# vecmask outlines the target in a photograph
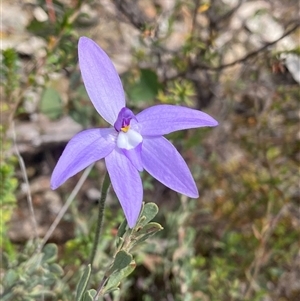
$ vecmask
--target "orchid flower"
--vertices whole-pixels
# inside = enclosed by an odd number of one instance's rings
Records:
[[[69,142],[65,148],[53,172],[51,179],[51,188],[55,189],[61,185],[68,179],[96,161],[104,158],[113,188],[121,204],[130,228],[134,227],[138,218],[142,204],[143,194],[142,181],[139,173],[145,169],[152,176],[169,188],[192,198],[198,198],[198,190],[187,165],[176,149],[163,135],[179,130],[218,125],[217,121],[204,112],[186,107],[170,105],[158,105],[150,107],[135,115],[130,109],[125,107],[125,97],[123,87],[118,74],[113,64],[105,52],[93,41],[86,37],[81,37],[78,46],[79,63],[85,87],[90,98],[96,110],[112,127],[106,128],[100,128],[85,130],[74,136]]]

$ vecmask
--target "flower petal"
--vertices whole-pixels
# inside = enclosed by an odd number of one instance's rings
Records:
[[[132,111],[129,109],[125,107],[121,109],[118,115],[116,122],[114,123],[114,127],[118,132],[121,131],[122,127],[125,127],[130,125],[131,118],[132,119],[136,119],[136,118]]]
[[[154,137],[152,138],[144,138],[142,148],[142,160],[144,168],[155,178],[166,186],[178,192],[191,197],[195,198],[199,197],[197,188],[189,169],[184,160],[173,145],[168,140],[163,137]]]
[[[65,148],[52,174],[51,181],[51,188],[55,189],[64,183],[68,179],[94,162],[101,159],[109,154],[114,148],[116,144],[116,132],[112,127],[107,129],[92,129],[80,132],[71,139]]]
[[[143,166],[141,158],[141,155],[142,143],[141,143],[134,148],[129,150],[125,149],[121,149],[122,153],[126,156],[138,171],[142,172],[143,170]]]
[[[117,140],[117,145],[119,148],[129,150],[134,148],[138,145],[143,141],[143,137],[137,132],[135,130],[129,129],[126,133],[124,132],[119,132]]]
[[[207,126],[214,126],[219,125],[217,121],[207,114],[198,110],[192,109],[186,107],[170,105],[159,105],[148,108],[136,115],[138,121],[139,131],[141,135],[154,136],[159,136],[163,135],[179,130],[202,127]]]
[[[109,122],[112,126],[117,119],[119,111],[125,106],[125,97],[123,87],[119,76],[115,68],[107,54],[92,40],[86,37],[81,37],[79,40],[78,49],[79,63],[82,76],[87,92],[94,106],[100,115],[108,122]]]
[[[111,182],[115,192],[120,202],[130,228],[134,227],[136,223],[142,206],[143,190],[141,179],[139,173],[135,167],[131,163],[124,154],[122,154],[120,150],[116,149],[108,155],[105,159],[106,164],[108,172],[110,176]]]

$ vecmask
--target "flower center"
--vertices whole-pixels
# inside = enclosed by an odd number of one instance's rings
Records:
[[[119,113],[116,121],[114,125],[115,130],[118,132],[120,132],[121,131],[127,133],[130,128],[130,123],[131,119],[136,119],[136,118],[132,111],[129,109],[125,107],[121,109]]]
[[[135,115],[133,113],[130,109],[124,107],[120,111],[118,115],[118,117],[114,125],[115,130],[118,132],[117,143],[117,145],[119,148],[128,150],[133,149],[139,145],[142,142],[143,138],[138,132],[130,128],[130,123],[131,119],[136,119]]]
[[[125,133],[127,133],[130,128],[130,125],[126,125],[126,126],[121,127],[121,131]]]

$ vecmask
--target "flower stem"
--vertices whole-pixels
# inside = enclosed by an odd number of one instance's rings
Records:
[[[100,237],[102,227],[104,212],[105,202],[110,184],[110,179],[108,173],[106,172],[103,182],[102,187],[101,196],[99,202],[99,208],[97,222],[96,232],[91,255],[90,260],[91,267],[93,267],[94,260],[95,258],[98,245]]]

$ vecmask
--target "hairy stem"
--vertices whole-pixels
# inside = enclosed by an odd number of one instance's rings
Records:
[[[110,179],[108,173],[106,173],[104,179],[102,186],[101,196],[99,202],[99,208],[97,222],[96,232],[91,255],[90,260],[91,267],[93,267],[93,265],[100,237],[102,227],[103,219],[104,212],[105,202],[107,195],[108,189],[110,185]]]

